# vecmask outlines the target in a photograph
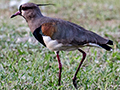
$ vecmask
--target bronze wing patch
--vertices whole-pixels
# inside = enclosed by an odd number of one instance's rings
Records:
[[[41,25],[41,28],[42,32],[44,35],[52,37],[53,35],[57,30],[57,26],[55,22],[51,22],[49,23],[45,23]]]

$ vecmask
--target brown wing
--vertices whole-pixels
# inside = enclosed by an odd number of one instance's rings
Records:
[[[41,29],[43,34],[47,36],[50,36],[52,39],[53,34],[57,31],[56,23],[55,22],[51,22],[49,23],[45,23],[41,25]]]
[[[110,41],[106,39],[93,32],[87,30],[73,23],[67,21],[61,20],[59,20],[56,24],[56,31],[52,36],[53,39],[55,39],[64,44],[68,44],[79,45],[83,45],[88,43],[103,44],[107,44],[108,41]]]
[[[109,40],[104,38],[93,32],[87,30],[76,24],[66,21],[60,19],[50,18],[46,18],[46,20],[44,20],[44,22],[41,26],[42,33],[47,36],[50,36],[53,40],[57,40],[59,42],[63,44],[71,44],[76,46],[77,45],[83,45],[89,43],[94,43],[100,45],[104,44],[108,44]]]

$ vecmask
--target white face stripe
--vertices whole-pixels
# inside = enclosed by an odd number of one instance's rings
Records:
[[[24,16],[25,11],[23,10],[21,10],[21,15]]]

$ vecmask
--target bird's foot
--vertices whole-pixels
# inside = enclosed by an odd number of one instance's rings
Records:
[[[77,80],[76,82],[77,78],[75,77],[72,78],[74,87],[77,89]]]

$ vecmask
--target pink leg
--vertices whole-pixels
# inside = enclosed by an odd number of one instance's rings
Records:
[[[60,86],[61,77],[62,67],[62,66],[59,55],[59,51],[57,51],[57,57],[59,65],[59,74],[58,85]]]
[[[76,76],[84,60],[86,56],[86,54],[83,50],[79,49],[78,49],[83,55],[83,56],[82,60],[81,60],[79,65],[75,73],[73,79],[72,77],[74,87],[77,88],[77,85],[76,78],[77,80]]]

